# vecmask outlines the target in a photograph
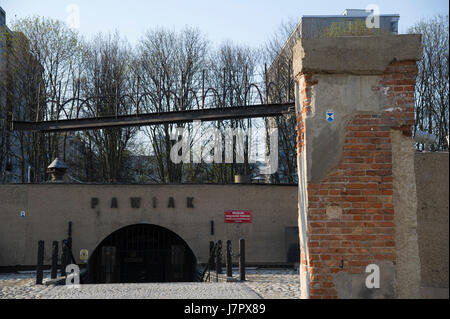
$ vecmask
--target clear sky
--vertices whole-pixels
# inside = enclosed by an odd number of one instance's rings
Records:
[[[448,0],[370,0],[366,1],[346,0],[339,1],[311,0],[162,0],[31,0],[0,0],[0,6],[7,12],[7,25],[14,17],[21,18],[34,15],[38,15],[55,18],[67,21],[69,14],[65,11],[70,4],[75,4],[79,9],[79,31],[88,38],[99,31],[105,32],[117,30],[129,40],[131,44],[135,44],[145,30],[157,26],[163,26],[177,30],[187,25],[197,27],[214,43],[218,44],[226,40],[232,40],[237,43],[255,46],[262,45],[277,27],[281,21],[291,18],[299,18],[303,15],[340,15],[345,8],[359,9],[365,9],[368,4],[377,4],[381,14],[389,14],[396,13],[400,14],[399,33],[405,33],[409,27],[421,18],[427,18],[439,13],[448,15],[449,9]]]

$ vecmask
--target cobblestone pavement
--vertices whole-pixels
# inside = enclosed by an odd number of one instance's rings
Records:
[[[265,299],[300,299],[300,283],[298,270],[290,269],[256,269],[246,271],[246,280],[245,284]]]
[[[32,298],[47,287],[44,285],[35,285],[36,277],[35,279],[35,274],[21,274],[15,273],[13,274],[0,274],[0,299],[19,299]],[[50,278],[49,273],[44,273],[44,282]]]
[[[256,299],[260,298],[277,299],[286,299],[299,298],[299,281],[298,274],[292,269],[253,269],[246,272],[246,283],[157,283],[135,284],[110,284],[82,285],[78,288],[69,288],[65,286],[57,286],[35,285],[35,274],[0,274],[0,299],[110,299],[231,299]],[[44,277],[44,282],[50,278],[48,272]],[[238,276],[236,270],[233,276]]]

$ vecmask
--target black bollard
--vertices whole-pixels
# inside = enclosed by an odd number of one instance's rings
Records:
[[[36,277],[36,284],[38,285],[42,285],[43,281],[43,272],[44,252],[44,241],[40,240],[38,243],[38,254],[37,258]]]
[[[216,261],[216,273],[218,274],[222,274],[222,260],[221,262],[222,256],[222,244],[221,240],[218,240],[217,244]]]
[[[68,237],[66,243],[67,241],[67,250],[66,255],[67,261],[66,263],[67,265],[73,263],[71,262],[75,263],[74,259],[73,261],[72,250],[72,223],[73,222],[69,221],[68,226]]]
[[[60,270],[61,276],[66,276],[66,271],[65,271],[67,264],[67,251],[66,240],[63,240],[62,242],[62,246],[61,263],[61,268]]]
[[[214,269],[215,269],[215,251],[214,247],[215,245],[213,241],[210,241],[210,247],[209,270]]]
[[[74,259],[72,252],[72,239],[70,236],[66,241],[67,244],[66,245],[66,265],[73,264],[71,263],[75,264],[76,262]]]
[[[244,239],[240,239],[239,242],[239,257],[240,255],[239,264],[240,281],[245,281],[245,241]]]
[[[226,245],[226,261],[227,277],[232,277],[232,252],[231,241],[229,240],[227,240]]]
[[[51,279],[55,279],[57,276],[58,255],[58,241],[53,241],[52,246],[52,262],[51,275]]]

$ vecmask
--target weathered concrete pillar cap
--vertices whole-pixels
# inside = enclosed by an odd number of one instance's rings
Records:
[[[382,74],[391,62],[398,61],[419,60],[422,54],[421,47],[421,35],[417,34],[410,34],[406,35],[361,36],[348,36],[328,38],[302,39],[294,46],[293,53],[293,61],[294,77],[301,73],[320,73],[343,74],[359,74],[363,75]]]

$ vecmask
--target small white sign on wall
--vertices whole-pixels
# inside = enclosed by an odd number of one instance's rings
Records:
[[[80,252],[80,260],[84,262],[88,262],[87,261],[89,257],[89,253],[87,249],[81,249]]]
[[[26,216],[26,215],[25,211],[21,211],[20,213],[20,217],[23,218]]]

